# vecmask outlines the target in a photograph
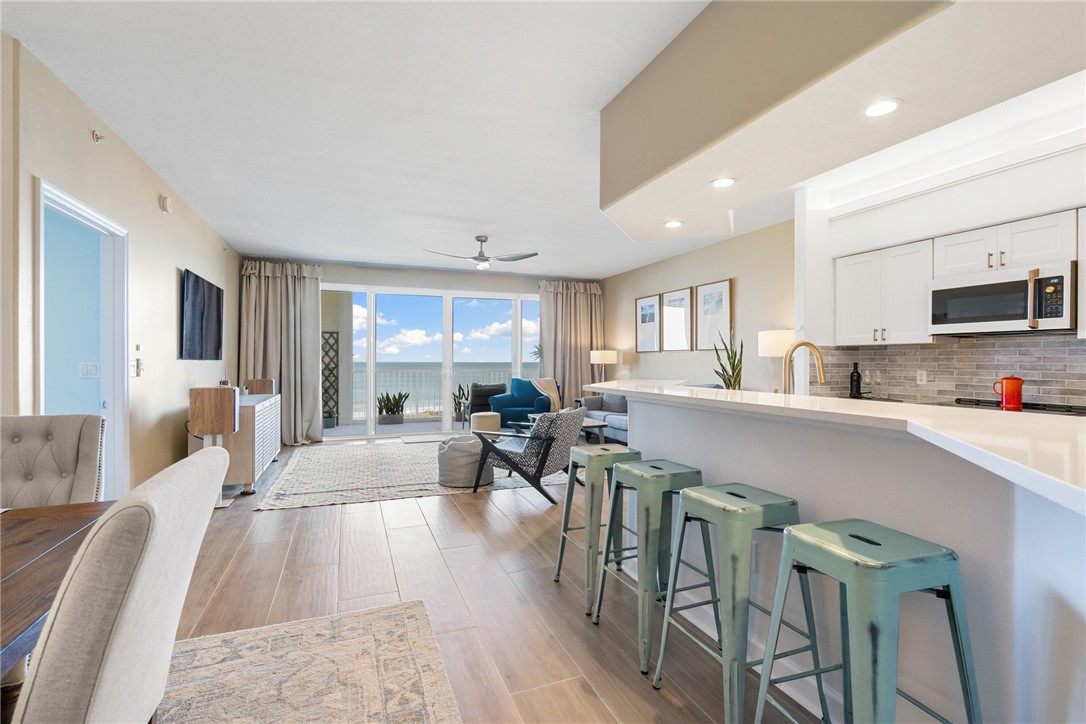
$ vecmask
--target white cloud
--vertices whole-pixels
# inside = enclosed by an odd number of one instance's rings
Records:
[[[353,348],[353,359],[357,361],[366,361],[366,353],[367,341],[365,337],[353,340],[352,350]]]
[[[368,316],[368,308],[355,304],[352,309],[352,324],[354,333],[367,330]],[[398,321],[385,318],[381,313],[378,313],[377,320],[377,325],[395,325]]]
[[[426,345],[436,342],[440,342],[442,338],[441,333],[430,334],[422,329],[405,329],[392,336],[380,341],[378,345],[378,352],[394,355],[399,354],[403,348]]]
[[[539,336],[539,324],[536,320],[528,319],[522,319],[522,338],[525,342],[538,340]]]
[[[479,341],[489,339],[494,336],[507,337],[511,336],[512,324],[512,320],[504,322],[494,322],[482,328],[473,330],[467,335],[467,339]]]
[[[460,350],[462,354],[468,354],[472,353],[472,348],[469,346],[465,345]]]

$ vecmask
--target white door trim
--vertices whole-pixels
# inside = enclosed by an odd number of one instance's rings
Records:
[[[44,214],[46,206],[92,228],[112,240],[112,264],[113,280],[111,312],[103,326],[109,325],[113,331],[111,377],[103,387],[111,389],[110,402],[112,409],[106,435],[106,452],[112,463],[110,479],[104,482],[103,499],[118,499],[130,490],[129,396],[128,325],[128,265],[129,233],[127,229],[40,177],[34,177],[35,191],[34,270],[36,287],[34,356],[36,377],[34,406],[35,414],[44,414],[44,346]]]

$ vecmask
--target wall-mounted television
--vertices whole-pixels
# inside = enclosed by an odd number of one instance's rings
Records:
[[[192,272],[186,269],[182,276],[180,358],[187,360],[222,360],[223,304],[223,290]]]

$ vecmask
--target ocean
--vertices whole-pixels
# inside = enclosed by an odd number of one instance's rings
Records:
[[[442,363],[394,362],[383,362],[376,365],[376,394],[405,391],[410,395],[406,403],[405,416],[415,418],[440,418],[443,405],[452,406],[452,399],[442,400]],[[508,385],[511,379],[511,364],[494,362],[454,363],[452,388],[454,392],[461,383],[467,390],[472,382],[487,384],[502,383]],[[355,362],[352,372],[352,399],[351,404],[354,422],[365,419],[367,375],[366,364]],[[539,377],[539,362],[532,361],[522,363],[522,376],[528,378]]]

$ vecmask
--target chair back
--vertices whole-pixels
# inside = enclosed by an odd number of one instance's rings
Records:
[[[113,505],[89,532],[65,576],[31,658],[31,664],[13,715],[14,722],[148,722],[156,711],[165,690],[176,630],[197,556],[229,463],[229,455],[223,448],[206,448],[158,473]]]
[[[105,420],[98,415],[56,415],[52,416],[3,416],[0,421],[0,507],[19,508],[99,501],[102,496],[102,475]]]
[[[468,415],[478,412],[487,412],[491,411],[489,402],[490,398],[496,395],[506,393],[506,385],[503,383],[491,384],[471,383],[470,387],[468,407]]]
[[[568,463],[571,449],[578,441],[586,411],[583,407],[578,409],[561,411],[556,413],[544,413],[537,419],[531,430],[532,437],[541,439],[554,436],[554,441],[550,448],[542,476],[551,474],[565,467]],[[529,440],[525,447],[525,454],[538,460],[543,446],[541,440]]]

